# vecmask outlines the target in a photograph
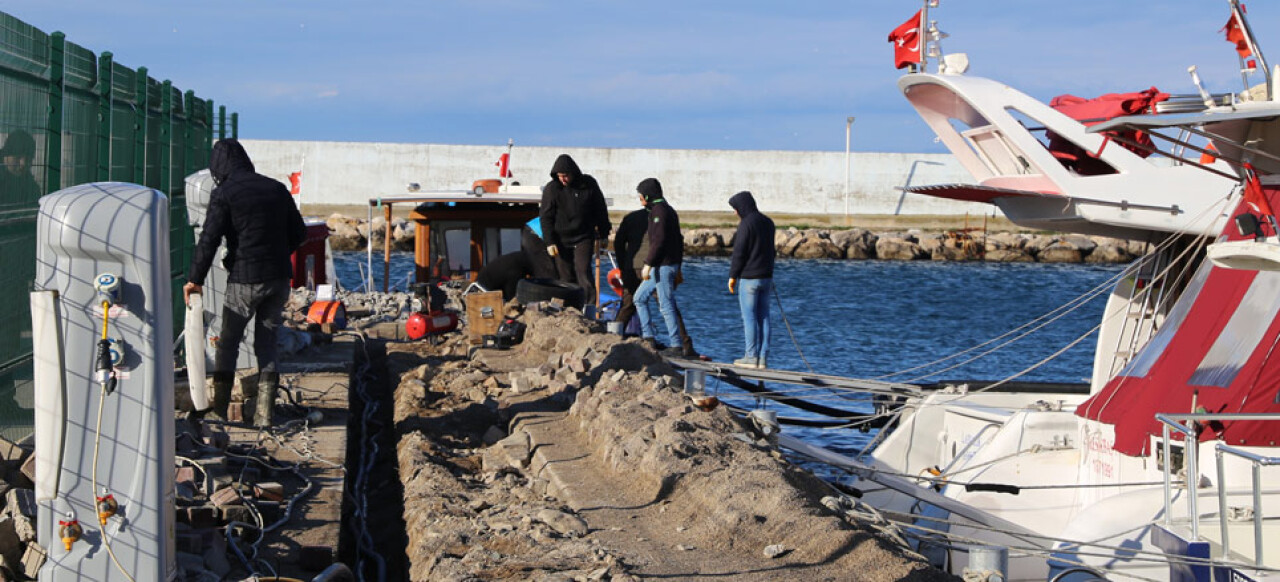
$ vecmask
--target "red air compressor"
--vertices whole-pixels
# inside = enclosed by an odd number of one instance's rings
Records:
[[[411,288],[414,295],[413,306],[415,312],[411,314],[405,325],[406,336],[413,340],[417,340],[430,335],[451,331],[457,328],[459,320],[457,313],[445,311],[443,307],[446,300],[446,295],[442,289],[429,283],[416,283]]]
[[[458,324],[458,316],[454,313],[440,311],[433,313],[416,312],[410,315],[405,325],[406,335],[413,340],[417,340],[432,334],[442,333],[456,329]]]

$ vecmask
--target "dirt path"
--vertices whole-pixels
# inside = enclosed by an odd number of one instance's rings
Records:
[[[395,403],[399,472],[404,491],[410,580],[631,580],[636,578],[726,580],[774,580],[788,577],[807,580],[948,580],[913,554],[830,512],[821,501],[834,493],[816,477],[793,466],[722,407],[708,411],[695,408],[680,392],[680,379],[667,364],[636,341],[599,333],[575,313],[548,315],[530,311],[521,318],[530,326],[523,344],[509,351],[468,350],[460,338],[439,346],[399,343],[387,360],[402,372]]]

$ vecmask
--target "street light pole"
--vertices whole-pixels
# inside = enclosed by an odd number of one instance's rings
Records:
[[[846,118],[846,140],[845,173],[844,197],[846,224],[848,222],[849,216],[850,171],[850,153],[851,127],[855,119],[852,115]]]

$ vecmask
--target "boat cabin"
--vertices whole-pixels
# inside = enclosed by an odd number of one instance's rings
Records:
[[[480,269],[492,259],[521,249],[521,227],[538,216],[541,194],[537,186],[515,186],[500,192],[489,192],[480,190],[437,191],[370,199],[370,218],[376,205],[383,208],[388,229],[390,228],[392,205],[397,204],[415,204],[408,217],[415,223],[414,278],[416,282],[443,279],[474,281]],[[383,291],[386,291],[390,265],[390,231],[384,238],[384,264]],[[369,249],[369,261],[372,268],[372,248]]]

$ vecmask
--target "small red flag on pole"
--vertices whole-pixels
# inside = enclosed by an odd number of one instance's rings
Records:
[[[1225,32],[1226,40],[1235,44],[1240,59],[1249,57],[1253,54],[1251,50],[1242,25],[1234,10],[1228,22],[1219,32]]]
[[[495,164],[495,165],[499,167],[499,174],[500,178],[510,178],[512,175],[509,169],[509,153],[503,153]]]
[[[290,189],[290,193],[297,196],[300,192],[300,185],[302,173],[301,171],[290,173],[289,178],[291,184]]]
[[[888,41],[894,43],[894,50],[895,68],[901,69],[911,65],[917,65],[922,63],[923,26],[922,19],[923,10],[920,10],[912,17],[896,28],[888,37]]]

